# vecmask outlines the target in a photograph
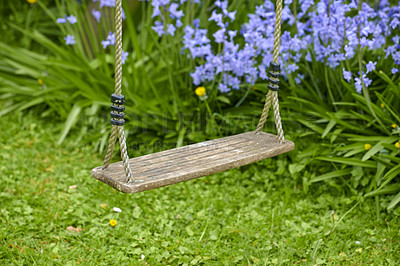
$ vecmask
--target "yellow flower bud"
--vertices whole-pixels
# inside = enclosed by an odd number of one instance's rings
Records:
[[[110,220],[110,224],[113,228],[114,227],[117,225],[117,221],[113,219],[114,220]]]
[[[198,87],[197,89],[196,87],[195,94],[200,97],[205,95],[206,92],[205,87]]]
[[[364,150],[370,150],[371,148],[371,144],[365,144],[364,148],[366,149]]]
[[[39,84],[42,85],[43,85],[43,80],[39,78],[38,81]]]
[[[27,2],[31,4],[34,4],[38,1],[36,0],[27,0]]]
[[[400,142],[396,142],[395,145],[396,148],[400,149]]]
[[[384,103],[381,103],[380,107],[381,105],[381,108],[384,108]]]
[[[392,128],[396,128],[397,126],[397,124],[392,124],[392,126],[391,124]]]

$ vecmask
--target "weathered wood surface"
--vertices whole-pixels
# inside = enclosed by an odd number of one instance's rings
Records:
[[[199,143],[173,149],[130,159],[133,177],[135,181],[127,184],[122,162],[118,162],[110,165],[107,169],[103,170],[101,166],[92,170],[92,176],[97,179],[124,193],[135,193],[174,184],[245,165],[281,154],[290,151],[294,149],[294,143],[287,140],[283,143],[279,143],[274,135],[263,132],[256,134],[253,131],[232,136]]]

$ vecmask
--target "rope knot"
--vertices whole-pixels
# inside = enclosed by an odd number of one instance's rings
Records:
[[[124,111],[125,109],[125,105],[124,107],[125,101],[125,97],[124,95],[120,95],[112,94],[111,97],[111,103],[112,101],[111,108],[111,124],[114,125],[119,126],[123,126],[125,123],[125,119],[124,121],[125,115]]]

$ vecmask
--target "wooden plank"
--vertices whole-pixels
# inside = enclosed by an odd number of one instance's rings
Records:
[[[190,145],[130,159],[130,164],[132,171],[134,182],[127,184],[122,162],[118,162],[110,165],[107,169],[103,170],[101,166],[92,170],[92,176],[97,179],[124,193],[135,193],[182,182],[204,176],[241,166],[278,155],[294,149],[294,143],[288,140],[283,143],[279,143],[274,135],[263,132],[256,134],[253,131],[232,136]]]

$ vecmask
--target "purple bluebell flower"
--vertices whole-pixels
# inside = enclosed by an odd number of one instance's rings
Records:
[[[193,25],[195,28],[199,28],[200,26],[200,19],[194,19],[193,21]]]
[[[224,27],[223,19],[222,14],[216,12],[218,11],[214,10],[212,13],[211,18],[210,16],[209,21],[214,21],[216,22],[218,26],[223,27]]]
[[[71,24],[75,24],[77,22],[77,18],[75,16],[71,15],[67,17],[68,22]]]
[[[64,39],[67,45],[72,45],[76,44],[76,42],[74,38],[75,37],[71,35],[67,35]]]
[[[100,13],[102,12],[94,9],[92,9],[92,14],[98,23],[99,21],[100,23],[101,16],[102,14]]]
[[[152,26],[152,29],[160,36],[162,36],[164,33],[164,26],[162,22],[158,21],[156,21],[154,26]]]
[[[171,0],[152,0],[151,5],[153,6],[153,10],[152,17],[160,19],[161,20],[157,20],[152,28],[161,38],[164,34],[168,34],[174,36],[176,29],[182,27],[183,25],[181,18],[184,17],[184,13],[181,8],[182,4],[186,2],[186,0],[175,1]],[[195,0],[194,3],[199,3],[199,0]],[[164,29],[164,23],[168,23]],[[170,19],[168,20],[165,19],[169,16]]]
[[[67,19],[65,18],[57,18],[57,23],[62,24],[67,23]]]
[[[174,36],[176,29],[176,27],[172,24],[168,24],[167,27],[167,33],[168,33],[173,36]]]
[[[218,87],[219,90],[224,93],[225,92],[229,92],[230,90],[230,89],[226,84],[222,83],[220,83]]]
[[[375,67],[377,63],[378,62],[374,62],[370,61],[369,62],[366,66],[367,70],[366,72],[368,75],[368,73],[373,71],[374,69],[375,71]]]
[[[103,48],[105,49],[110,45],[115,45],[115,33],[109,32],[109,34],[106,39],[107,40],[102,41]]]
[[[224,29],[221,29],[214,33],[213,35],[215,39],[215,42],[218,43],[223,43],[225,39],[225,31],[227,31],[223,28]]]
[[[295,64],[288,64],[285,69],[286,70],[288,74],[295,72],[298,68],[299,67]]]
[[[305,59],[309,62],[313,61],[312,60],[311,53],[308,51],[305,57]]]
[[[178,9],[180,5],[176,3],[171,3],[168,10],[170,13],[170,17],[174,19],[176,18],[179,19],[184,16],[184,14],[182,10],[178,10]]]
[[[398,18],[396,17],[390,22],[390,26],[392,29],[396,29],[400,24],[400,22]]]
[[[355,80],[355,85],[357,93],[361,93],[362,89],[362,83],[360,78],[358,77],[356,77]],[[365,87],[369,87],[369,86],[372,82],[372,80],[367,77],[366,74],[363,74],[362,76],[364,85]]]
[[[297,74],[296,78],[295,76],[295,82],[298,84],[300,84],[304,78],[304,75],[300,74]]]
[[[122,64],[125,64],[125,62],[127,59],[129,55],[129,53],[124,51],[122,51]]]
[[[71,24],[75,24],[77,22],[77,18],[73,15],[67,16],[66,15],[62,18],[57,18],[57,23],[62,24],[68,23],[67,22]]]
[[[392,74],[395,74],[399,72],[399,69],[397,68],[392,68],[391,70]]]
[[[268,76],[266,70],[266,66],[264,64],[260,64],[258,67],[259,73],[260,78],[263,80],[267,80],[268,78]]]
[[[349,82],[352,80],[352,73],[350,71],[346,71],[344,67],[343,70],[343,76],[346,81]]]
[[[227,17],[228,17],[232,20],[230,21],[234,21],[236,16],[237,11],[231,11],[233,12],[228,12]]]
[[[107,7],[115,7],[115,0],[92,0],[95,2],[100,2],[100,8]]]

